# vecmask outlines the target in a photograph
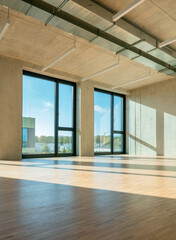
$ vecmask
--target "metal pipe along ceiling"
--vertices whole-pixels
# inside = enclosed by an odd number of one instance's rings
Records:
[[[155,63],[160,65],[165,68],[174,71],[172,72],[176,72],[176,67],[172,66],[164,61],[153,56],[141,50],[134,46],[133,46],[126,42],[92,25],[68,13],[62,10],[58,12],[56,7],[46,2],[39,0],[21,0],[44,11],[68,22],[87,31],[100,37],[105,40],[106,40],[126,49],[127,49],[136,54]]]
[[[175,64],[169,63],[162,61],[163,57],[155,57],[155,52],[146,52],[137,47],[122,40],[118,38],[113,35],[106,32],[95,26],[90,24],[87,22],[72,15],[71,14],[60,9],[58,12],[58,8],[44,1],[40,0],[16,0],[12,5],[11,1],[7,0],[5,3],[9,7],[11,7],[18,11],[24,12],[24,11],[29,3],[30,8],[33,6],[46,13],[46,19],[42,14],[41,18],[39,17],[40,21],[46,22],[49,16],[54,16],[59,18],[77,27],[82,29],[84,31],[76,31],[75,35],[77,35],[87,40],[85,35],[89,34],[96,36],[101,38],[101,41],[107,42],[111,45],[117,46],[117,48],[122,48],[128,52],[139,57],[136,60],[142,64],[157,70],[161,70],[165,69],[165,75],[176,75],[176,69]],[[70,32],[70,30],[65,27],[64,31]],[[27,6],[22,5],[22,2],[27,3]],[[128,53],[126,57],[131,59]],[[105,47],[106,49],[106,44],[102,46]],[[71,2],[68,4],[72,4],[72,0]],[[157,51],[161,51],[158,48]],[[102,45],[98,43],[98,45]],[[56,26],[59,27],[61,26]],[[3,3],[4,4],[4,0]],[[22,10],[23,7],[23,11]]]

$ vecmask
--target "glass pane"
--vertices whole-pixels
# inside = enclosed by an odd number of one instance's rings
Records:
[[[123,152],[123,135],[121,134],[114,134],[113,142],[114,146],[114,150],[112,151],[117,152]]]
[[[115,96],[114,97],[114,130],[117,131],[123,131],[123,98]]]
[[[23,128],[22,131],[22,136],[23,140],[22,145],[23,147],[27,147],[27,128]]]
[[[59,126],[62,127],[73,127],[73,86],[68,85],[64,84],[59,84]]]
[[[68,131],[59,131],[58,134],[58,152],[61,153],[73,153],[73,133]]]
[[[55,83],[50,81],[24,75],[23,78],[23,109],[22,128],[23,126],[22,134],[23,132],[22,153],[25,154],[47,154],[54,153],[54,103],[55,93],[54,95],[55,87]]]
[[[111,95],[105,93],[97,92],[95,90],[94,97],[94,151],[97,152],[110,152],[111,146],[110,130],[111,122]]]

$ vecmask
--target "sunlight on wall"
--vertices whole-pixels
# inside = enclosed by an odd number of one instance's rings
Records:
[[[130,100],[128,102],[129,110],[128,119],[127,117],[129,128],[129,134],[133,136],[135,136],[135,109],[136,103],[134,101]]]
[[[129,153],[133,155],[134,154],[136,154],[136,142],[134,138],[133,140],[133,138],[129,136],[128,139],[129,149]]]
[[[156,150],[152,150],[151,148],[146,146],[143,144],[141,144],[141,154],[143,155],[156,156],[157,154]]]
[[[149,107],[137,102],[130,100],[129,101],[129,107],[128,130],[129,134],[128,138],[129,148],[129,153],[132,154],[138,154],[151,155],[155,156],[156,154],[156,147],[157,143],[156,134],[156,109]]]
[[[164,154],[169,156],[173,156],[176,155],[176,116],[166,113],[164,113]]]
[[[156,109],[154,109],[152,108],[141,104],[141,136],[141,140],[154,147],[156,147]]]

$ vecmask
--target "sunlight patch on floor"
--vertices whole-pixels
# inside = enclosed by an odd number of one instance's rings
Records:
[[[147,168],[146,162],[142,160],[141,168],[135,169],[135,166],[130,168],[123,160],[118,159],[118,164],[121,163],[123,167],[115,167],[116,160],[110,157],[103,158],[105,157],[89,158],[90,166],[84,165],[74,164],[75,161],[82,160],[79,164],[84,164],[84,162],[88,162],[86,158],[76,158],[61,159],[59,164],[53,164],[53,161],[44,163],[44,159],[30,161],[0,161],[0,177],[3,177],[15,179],[28,180],[50,183],[67,185],[95,189],[125,192],[126,193],[142,194],[143,195],[160,197],[176,199],[176,171],[172,170],[168,171],[163,169],[161,170],[151,170]],[[97,163],[102,163],[102,165],[102,166],[93,166],[95,159]],[[169,164],[163,163],[163,167],[172,166]],[[132,161],[128,160],[128,164],[134,164],[133,159]],[[72,161],[73,163],[65,164],[65,161]],[[156,159],[153,159],[153,163],[153,167]],[[123,166],[124,162],[126,165],[125,169]],[[112,166],[106,166],[112,163]],[[145,169],[141,169],[143,165]],[[103,163],[106,163],[104,167]]]

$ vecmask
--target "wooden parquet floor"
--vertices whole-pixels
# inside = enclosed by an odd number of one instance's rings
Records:
[[[25,159],[22,161],[6,161],[0,160],[0,239],[5,240],[121,240],[176,240],[176,158],[152,157],[146,157],[123,155],[116,156],[78,157],[42,159]]]

